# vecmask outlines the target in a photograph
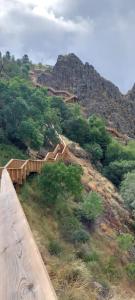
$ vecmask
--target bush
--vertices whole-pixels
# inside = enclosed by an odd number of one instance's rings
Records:
[[[88,221],[92,221],[99,217],[103,212],[103,202],[101,196],[95,192],[92,192],[88,194],[84,200],[83,204],[82,205],[81,214],[81,218],[83,218]]]
[[[84,243],[88,241],[89,239],[89,234],[85,231],[87,230],[82,229],[78,229],[80,230],[75,230],[77,231],[73,232],[72,237],[72,241],[76,243]]]
[[[58,241],[54,240],[50,241],[48,248],[49,251],[51,255],[54,255],[59,256],[62,251],[62,247],[60,245]]]
[[[6,164],[11,158],[11,157],[13,158],[20,159],[24,160],[22,159],[26,159],[28,158],[26,154],[22,151],[20,150],[15,146],[11,144],[1,144],[0,142],[0,166],[2,166]]]
[[[99,261],[99,256],[97,252],[95,251],[91,251],[87,245],[85,243],[84,246],[83,244],[81,248],[77,253],[77,257],[81,259],[85,262],[87,263],[88,262],[92,262]]]
[[[135,263],[131,263],[127,265],[126,269],[128,276],[130,280],[135,280]]]
[[[121,278],[122,275],[120,270],[118,268],[116,262],[115,257],[111,256],[104,269],[104,271],[107,277],[110,281],[116,281]]]
[[[86,144],[84,147],[89,154],[90,156],[90,158],[92,158],[93,163],[97,163],[96,162],[101,160],[103,156],[103,151],[100,145],[96,143],[92,144]]]
[[[72,237],[74,232],[80,229],[81,225],[77,218],[73,215],[73,213],[66,208],[65,209],[64,211],[63,209],[59,211],[58,218],[59,222],[60,230],[62,234],[64,239],[69,241],[71,242],[73,241]]]
[[[131,210],[135,209],[135,171],[132,172],[127,174],[126,174],[124,179],[121,184],[120,188],[120,192],[124,200],[124,201],[128,208],[133,209]]]
[[[44,168],[43,168],[40,176],[39,177],[39,185],[42,192],[45,196],[45,200],[48,205],[56,204],[58,202],[62,200],[66,199],[70,196],[74,196],[75,197],[80,196],[80,194],[82,190],[81,180],[82,170],[79,166],[71,165],[67,166],[62,162],[58,162],[51,164],[52,163],[47,163]]]
[[[133,170],[135,170],[135,161],[130,161],[122,160],[120,161],[116,161],[112,162],[106,167],[105,167],[103,172],[106,177],[110,180],[116,185],[119,186],[125,174]]]
[[[128,234],[122,234],[117,238],[118,244],[121,249],[125,251],[127,251],[131,249],[134,243],[134,237],[130,234],[126,233]]]

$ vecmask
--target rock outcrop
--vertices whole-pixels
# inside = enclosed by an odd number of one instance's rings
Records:
[[[131,137],[135,137],[135,85],[133,88],[126,96],[121,94],[118,88],[114,84],[100,76],[100,74],[95,70],[93,66],[88,63],[83,64],[81,60],[77,56],[73,54],[63,56],[59,55],[55,66],[51,69],[41,73],[38,77],[38,82],[47,86],[50,86],[56,89],[62,89],[67,90],[72,93],[76,94],[79,99],[80,103],[85,107],[87,115],[95,113],[105,118],[111,126],[117,128],[120,132],[125,133]]]

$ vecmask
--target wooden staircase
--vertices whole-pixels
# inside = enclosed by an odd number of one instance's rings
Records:
[[[62,97],[64,100],[64,102],[73,103],[78,102],[78,97],[75,95],[65,90],[57,90],[52,87],[47,86],[46,88],[48,92],[49,95],[51,96],[55,96]],[[45,86],[37,82],[37,80],[36,75],[34,71],[30,71],[30,77],[34,86],[40,88],[46,87]]]
[[[29,160],[11,159],[4,167],[0,167],[0,176],[2,175],[2,171],[5,169],[7,169],[7,170],[10,175],[12,182],[17,184],[21,184],[25,181],[27,176],[31,173],[40,173],[40,172],[42,168],[45,164],[47,162],[52,162],[57,161],[65,157],[67,148],[65,143],[64,142],[60,136],[60,142],[56,147],[53,152],[48,152],[44,159],[42,160],[35,160],[27,159]]]

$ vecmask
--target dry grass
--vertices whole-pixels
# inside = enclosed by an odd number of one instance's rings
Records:
[[[96,300],[96,291],[93,287],[92,282],[95,281],[109,285],[113,288],[115,295],[117,290],[120,295],[124,295],[121,290],[126,288],[128,292],[130,285],[127,279],[124,267],[121,263],[120,257],[116,257],[115,267],[122,272],[122,278],[116,278],[113,283],[109,278],[110,274],[108,276],[108,269],[105,269],[110,258],[115,255],[117,249],[115,239],[110,240],[107,236],[101,234],[97,227],[95,232],[90,233],[90,240],[85,247],[89,249],[90,253],[96,252],[98,256],[97,260],[86,262],[81,259],[77,258],[78,247],[64,240],[59,229],[59,223],[53,212],[41,204],[39,192],[37,192],[34,180],[31,182],[26,184],[21,191],[20,195],[20,199],[26,201],[21,201],[29,223],[40,251],[43,259],[46,265],[55,289],[59,300]],[[57,241],[62,249],[62,251],[59,256],[54,255],[50,255],[48,246],[51,240]],[[134,299],[129,297],[127,292],[127,300]],[[130,290],[130,296],[133,294]],[[118,299],[123,300],[123,298],[115,298]]]

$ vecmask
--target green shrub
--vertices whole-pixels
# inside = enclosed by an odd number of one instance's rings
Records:
[[[74,231],[72,235],[72,241],[75,243],[84,243],[88,241],[89,239],[89,235],[86,230],[82,229],[77,229],[79,230]]]
[[[103,212],[103,202],[101,196],[95,192],[92,192],[88,194],[84,200],[83,204],[82,205],[81,214],[81,218],[83,218],[88,221],[92,221],[99,217]]]
[[[131,281],[133,280],[134,282],[135,278],[135,263],[131,263],[127,265],[126,269],[128,276]]]
[[[86,144],[84,147],[89,154],[90,156],[90,158],[92,158],[93,163],[97,163],[96,162],[101,160],[103,156],[103,151],[100,145],[96,143],[92,144]]]
[[[122,275],[120,269],[118,269],[117,264],[115,259],[116,258],[112,256],[111,258],[110,256],[110,258],[106,265],[105,264],[104,272],[106,275],[108,280],[113,281],[111,282],[116,281],[121,278]]]
[[[60,245],[58,241],[54,240],[53,240],[49,242],[48,249],[51,255],[54,255],[59,256],[60,255],[62,251],[62,247]]]
[[[128,208],[133,209],[131,210],[135,209],[135,171],[131,171],[133,172],[126,174],[124,179],[121,184],[120,188],[120,192],[124,201]]]
[[[134,237],[130,234],[126,233],[128,234],[121,234],[120,237],[119,235],[117,239],[118,243],[119,246],[122,250],[127,251],[131,249],[134,243]]]
[[[130,161],[122,160],[120,161],[116,161],[112,162],[107,166],[105,167],[103,172],[106,177],[110,180],[116,185],[119,186],[125,174],[133,170],[135,170],[135,161]]]
[[[82,245],[81,249],[79,249],[77,253],[77,257],[81,259],[85,262],[90,262],[99,261],[99,256],[97,252],[95,251],[91,251],[91,248],[90,250],[87,244],[83,244],[85,245]]]
[[[58,218],[60,230],[62,234],[64,239],[69,241],[71,242],[73,241],[72,237],[74,232],[80,229],[81,225],[77,218],[74,216],[72,212],[70,212],[66,207],[65,210],[60,210],[58,216]]]

